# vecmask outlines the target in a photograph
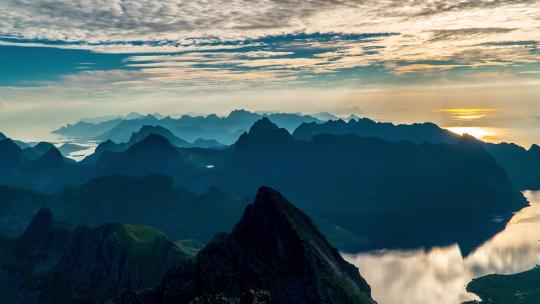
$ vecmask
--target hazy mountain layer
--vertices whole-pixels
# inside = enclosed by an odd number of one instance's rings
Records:
[[[104,141],[110,139],[116,142],[127,142],[130,138],[132,134],[146,125],[157,126],[163,127],[169,130],[176,136],[190,142],[193,142],[201,138],[206,139],[212,139],[225,144],[230,144],[236,141],[243,131],[249,129],[254,122],[263,117],[269,117],[280,126],[292,131],[303,122],[309,122],[320,121],[312,116],[297,114],[283,114],[279,113],[271,114],[259,114],[250,112],[243,110],[235,110],[225,117],[218,117],[217,115],[199,116],[184,115],[178,118],[164,117],[166,118],[158,118],[153,115],[149,115],[132,119],[115,119],[108,121],[96,123],[82,122],[72,125],[68,125],[53,132],[65,136],[79,138],[96,138]]]

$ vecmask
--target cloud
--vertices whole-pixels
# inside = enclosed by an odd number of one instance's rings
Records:
[[[450,29],[436,30],[432,31],[432,36],[429,42],[433,42],[453,40],[466,39],[481,37],[494,34],[503,34],[511,32],[517,29],[513,28],[508,28],[494,27],[492,28],[472,28]]]
[[[122,70],[136,79],[125,79],[117,75],[113,82],[128,86],[156,87],[162,85],[172,87],[215,88],[238,87],[238,80],[250,85],[294,84],[323,85],[362,80],[363,84],[408,80],[407,75],[444,73],[448,71],[529,64],[538,61],[540,34],[536,21],[540,13],[540,2],[524,0],[401,1],[335,0],[240,0],[236,1],[176,0],[163,1],[153,0],[126,1],[120,0],[6,0],[0,2],[0,45],[41,46],[69,49],[83,49],[101,53],[119,53],[125,55],[123,66],[111,68]],[[78,65],[79,72],[94,72],[99,68],[89,65]],[[104,77],[104,87],[109,80],[110,73],[94,74],[90,77]],[[524,45],[525,41],[537,43]],[[91,74],[81,74],[82,79]],[[458,19],[460,28],[455,28]]]

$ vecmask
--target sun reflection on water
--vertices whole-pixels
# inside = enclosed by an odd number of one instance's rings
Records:
[[[540,263],[540,191],[525,191],[524,194],[532,205],[523,209],[514,216],[505,229],[465,258],[462,258],[459,246],[455,245],[428,250],[388,251],[343,256],[350,262],[354,264],[359,268],[362,275],[371,285],[374,299],[381,304],[430,304],[434,303],[445,304],[454,304],[469,300],[477,299],[477,297],[465,291],[465,286],[474,278],[492,273],[509,274],[528,270]]]

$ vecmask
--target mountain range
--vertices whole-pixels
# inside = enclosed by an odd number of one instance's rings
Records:
[[[485,144],[469,136],[457,136],[456,144],[399,142],[352,135],[317,134],[309,141],[298,139],[266,118],[262,118],[240,137],[235,144],[225,149],[179,148],[163,136],[149,132],[147,136],[135,137],[131,144],[118,144],[108,141],[97,147],[95,154],[76,164],[63,161],[57,150],[51,148],[48,154],[37,160],[24,160],[28,163],[44,163],[51,173],[42,176],[56,176],[57,180],[46,187],[38,187],[24,179],[9,180],[11,185],[55,192],[68,186],[74,186],[102,176],[113,175],[128,175],[140,177],[153,174],[170,176],[175,184],[196,193],[204,193],[213,187],[240,199],[254,195],[260,185],[268,185],[281,190],[319,223],[324,223],[324,231],[345,231],[338,236],[353,241],[349,250],[385,248],[390,245],[398,247],[446,245],[458,241],[466,253],[494,233],[504,227],[504,223],[493,223],[492,216],[507,218],[526,204],[522,194],[514,188],[505,171],[487,151]],[[454,217],[460,217],[463,224],[458,227],[451,225]],[[23,177],[35,171],[20,170]],[[466,233],[474,229],[475,234]],[[170,134],[158,128],[165,135]]]
[[[109,120],[95,123],[83,121],[72,125],[68,125],[54,131],[56,134],[68,137],[84,139],[93,138],[105,141],[109,139],[118,143],[127,142],[133,133],[138,131],[144,126],[160,126],[166,128],[176,136],[191,143],[201,139],[213,140],[228,145],[235,142],[240,135],[251,126],[254,122],[263,117],[268,117],[274,121],[280,126],[292,131],[303,122],[322,122],[313,116],[298,114],[278,113],[260,114],[242,110],[235,110],[225,117],[219,117],[213,114],[206,116],[196,116],[184,115],[178,118],[173,118],[169,117],[160,118],[153,115],[148,115],[140,117],[116,118]]]
[[[324,134],[343,135],[352,134],[364,137],[373,137],[395,142],[404,141],[410,141],[414,143],[419,144],[426,142],[435,143],[455,144],[459,142],[460,136],[431,123],[414,124],[408,125],[376,122],[366,118],[352,119],[347,122],[340,120],[328,121],[324,123],[304,123],[297,128],[292,135],[296,138],[308,141],[318,134]],[[528,150],[515,144],[507,143],[499,143],[499,144],[483,142],[485,148],[505,170],[513,184],[520,189],[540,189],[540,148],[533,144]]]

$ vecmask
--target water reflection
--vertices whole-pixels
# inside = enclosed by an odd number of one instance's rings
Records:
[[[381,304],[456,304],[466,300],[477,299],[474,295],[465,292],[465,286],[474,278],[492,273],[508,274],[524,271],[532,268],[540,262],[540,191],[525,191],[524,194],[532,205],[515,214],[504,230],[475,250],[463,259],[458,245],[429,250],[383,251],[353,255],[343,255],[346,259],[357,266],[363,276],[371,285],[373,292],[373,297]]]

